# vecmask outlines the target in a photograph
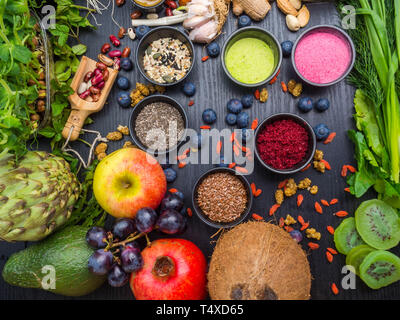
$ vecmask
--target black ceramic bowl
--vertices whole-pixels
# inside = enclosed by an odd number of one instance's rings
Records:
[[[275,173],[282,174],[293,174],[305,168],[312,160],[315,153],[316,147],[316,137],[313,129],[306,120],[294,114],[288,113],[279,113],[266,118],[258,127],[255,133],[255,151],[256,157],[261,164],[266,168],[271,171]],[[258,149],[257,144],[257,140],[258,136],[265,126],[278,120],[283,120],[285,119],[289,119],[294,121],[304,127],[308,133],[309,137],[309,146],[308,151],[305,157],[297,164],[292,168],[282,170],[276,169],[266,164],[261,158]]]
[[[134,0],[132,0],[134,7],[145,13],[155,13],[160,12],[163,8],[163,3],[166,1],[164,0],[160,0],[160,2],[152,6],[145,6],[140,4]]]
[[[190,40],[186,34],[175,28],[165,26],[167,27],[161,27],[155,28],[148,32],[140,41],[137,47],[136,52],[136,64],[140,72],[144,78],[148,81],[156,85],[165,86],[172,86],[180,83],[185,80],[190,73],[192,71],[195,59],[195,55],[193,43]],[[167,37],[175,38],[179,40],[187,46],[191,54],[192,62],[190,67],[185,76],[181,79],[175,82],[171,83],[159,83],[154,80],[148,76],[144,69],[143,63],[143,59],[145,51],[152,42],[157,40],[161,38],[165,38]]]
[[[239,85],[246,87],[258,87],[267,83],[272,80],[280,68],[282,61],[282,52],[280,44],[275,36],[271,33],[264,29],[257,27],[251,26],[249,27],[242,28],[231,34],[227,40],[226,40],[222,50],[221,59],[223,69],[228,77],[234,82]],[[238,80],[231,75],[226,66],[225,61],[226,55],[231,46],[237,41],[244,38],[254,38],[259,39],[267,43],[272,50],[274,54],[274,58],[275,62],[274,69],[270,76],[264,80],[260,82],[252,84],[244,83]]]
[[[351,71],[355,63],[356,53],[353,41],[346,32],[339,28],[335,26],[329,25],[318,25],[308,29],[300,35],[300,36],[296,41],[293,47],[292,52],[291,59],[293,67],[295,71],[301,80],[310,85],[318,87],[327,87],[335,84],[341,81],[346,78]],[[347,68],[346,72],[337,79],[331,82],[327,83],[316,83],[309,80],[302,75],[299,71],[296,65],[295,61],[295,57],[296,49],[301,40],[306,36],[314,32],[319,32],[317,31],[331,32],[336,34],[343,38],[348,44],[352,55],[351,60]]]
[[[186,137],[186,131],[188,127],[188,118],[186,112],[182,106],[175,100],[167,96],[163,95],[153,95],[144,99],[138,103],[132,111],[129,121],[129,128],[131,137],[136,145],[141,149],[152,154],[165,154],[177,148],[185,141]],[[177,144],[165,150],[155,150],[148,147],[141,142],[136,133],[135,124],[137,117],[144,107],[155,102],[162,102],[167,103],[176,108],[180,113],[183,119],[185,129],[183,134],[181,138]]]
[[[250,184],[244,176],[239,174],[235,170],[228,168],[220,167],[218,168],[214,168],[208,171],[202,175],[200,177],[196,182],[193,188],[192,195],[192,201],[194,209],[197,215],[203,222],[212,227],[217,228],[230,228],[235,226],[244,221],[250,212],[252,207],[253,200],[253,196],[251,190]],[[217,222],[210,219],[203,213],[201,209],[197,203],[197,191],[199,186],[204,179],[210,175],[219,172],[227,172],[237,177],[241,180],[243,184],[246,189],[247,195],[247,205],[246,209],[239,218],[233,221],[225,223],[223,222]]]

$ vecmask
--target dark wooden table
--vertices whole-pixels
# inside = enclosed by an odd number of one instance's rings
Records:
[[[361,201],[375,196],[372,192],[364,199],[357,199],[343,191],[346,186],[345,181],[340,175],[341,165],[353,163],[353,146],[345,133],[354,126],[352,117],[354,88],[348,85],[344,81],[331,87],[321,89],[306,87],[303,96],[309,96],[315,99],[326,96],[331,102],[331,108],[325,113],[311,112],[301,115],[313,126],[319,123],[324,123],[337,133],[336,139],[329,145],[318,144],[318,148],[324,151],[326,157],[333,169],[322,175],[312,169],[292,176],[297,181],[308,176],[319,188],[319,192],[316,196],[306,195],[300,211],[294,198],[286,200],[276,215],[277,219],[291,213],[295,218],[300,214],[322,233],[319,250],[311,252],[308,256],[313,277],[311,295],[313,299],[400,299],[400,282],[376,291],[369,288],[357,277],[356,290],[340,290],[339,296],[333,296],[329,286],[334,281],[339,287],[343,276],[341,270],[345,263],[345,257],[340,254],[334,257],[334,261],[330,264],[325,257],[325,248],[334,247],[333,238],[326,230],[327,225],[338,226],[341,220],[332,214],[339,209],[348,210],[352,215]],[[204,109],[213,108],[219,114],[215,128],[222,129],[226,127],[224,120],[227,101],[232,98],[239,98],[250,91],[235,85],[227,78],[222,69],[220,59],[211,59],[203,63],[200,58],[206,54],[203,46],[196,45],[196,63],[189,80],[193,81],[197,87],[194,107],[186,107],[191,128],[197,129],[202,124],[201,115]],[[279,83],[268,87],[270,96],[266,104],[256,102],[249,111],[252,121],[256,116],[261,120],[272,114],[280,112],[291,112],[299,115],[295,100],[290,94],[284,94]],[[252,211],[268,218],[268,210],[274,202],[274,194],[277,184],[284,178],[266,171],[260,164],[256,162],[254,173],[247,178],[264,191],[261,196],[255,200]],[[109,102],[102,111],[92,117],[96,121],[87,128],[98,130],[104,135],[111,131],[115,131],[118,125],[127,125],[131,109],[123,109],[115,102],[118,90],[115,86],[110,95]],[[116,34],[119,30],[111,21],[111,9],[96,18],[101,25],[97,30],[82,33],[81,41],[89,46],[87,55],[95,59],[102,44],[108,41],[108,37],[111,33]],[[206,257],[210,257],[214,248],[210,238],[217,230],[207,226],[195,216],[190,220],[188,229],[182,237],[192,241],[201,248]],[[285,18],[274,3],[270,12],[264,21],[252,24],[265,28],[274,34],[279,41],[290,40],[295,41],[302,31],[291,33],[285,25]],[[184,192],[186,206],[191,206],[191,190],[196,179],[213,165],[190,165],[182,169],[178,169],[178,178],[172,186]],[[34,289],[24,289],[8,285],[0,278],[0,299],[64,299],[64,297]],[[307,28],[321,24],[340,24],[334,5],[329,3],[309,4],[311,19]],[[129,286],[117,289],[106,285],[83,299],[133,299]],[[11,254],[26,247],[24,243],[4,243],[0,244],[0,269]],[[128,1],[122,8],[116,8],[115,19],[124,26],[129,27],[132,4]],[[339,205],[324,209],[323,215],[316,214],[313,203],[317,200],[339,198]],[[231,13],[222,34],[217,40],[221,47],[228,35],[237,29],[237,20]],[[284,58],[279,79],[286,82],[292,78],[296,78],[290,60]],[[178,100],[182,105],[187,106],[189,99],[177,88],[168,90],[167,94]],[[132,83],[144,81],[137,69],[129,73],[120,72],[130,79]],[[129,45],[134,50],[138,43],[126,37],[122,42],[122,46]],[[109,144],[109,152],[122,147],[123,141]],[[87,147],[79,144],[74,144],[82,153],[87,154]],[[301,244],[306,249],[307,238]],[[152,240],[160,236],[152,234]],[[398,247],[394,252],[399,254]],[[94,137],[86,136],[88,140]]]

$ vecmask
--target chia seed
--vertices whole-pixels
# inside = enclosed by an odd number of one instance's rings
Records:
[[[154,102],[144,107],[139,113],[135,122],[135,131],[137,136],[141,143],[145,145],[145,146],[154,150],[165,150],[175,146],[182,137],[185,129],[184,120],[178,109],[167,103],[161,102]]]

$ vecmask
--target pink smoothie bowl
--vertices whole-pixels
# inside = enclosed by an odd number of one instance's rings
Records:
[[[294,45],[291,58],[293,66],[298,76],[305,82],[313,86],[322,87],[330,86],[343,80],[349,74],[353,67],[356,55],[354,45],[350,37],[341,29],[337,27],[328,25],[318,25],[307,30],[298,38]]]

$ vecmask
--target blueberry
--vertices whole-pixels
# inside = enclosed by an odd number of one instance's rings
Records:
[[[242,111],[243,107],[242,102],[240,100],[236,99],[230,99],[227,104],[227,108],[230,113],[238,114]]]
[[[202,117],[203,121],[207,124],[211,124],[215,123],[217,119],[217,115],[215,111],[212,109],[207,109],[203,112]]]
[[[237,124],[238,128],[246,128],[248,126],[249,122],[249,115],[245,112],[240,112],[237,116]]]
[[[183,87],[183,89],[182,89],[184,94],[189,97],[193,96],[196,92],[196,87],[194,83],[190,82],[186,82]]]
[[[207,53],[209,56],[214,58],[219,56],[220,52],[220,47],[218,43],[215,42],[211,42],[207,47]]]
[[[323,140],[327,138],[329,136],[330,132],[329,128],[324,124],[319,124],[313,128],[316,135],[317,140]]]
[[[228,167],[229,164],[226,163],[224,158],[222,155],[219,160],[219,163],[215,165],[218,167]]]
[[[251,20],[249,16],[242,14],[244,15],[241,15],[238,19],[238,27],[241,28],[246,27],[251,25]]]
[[[290,236],[298,243],[302,241],[303,237],[300,231],[296,230],[294,230],[290,232]]]
[[[304,112],[308,112],[311,111],[314,105],[313,100],[311,98],[307,97],[302,97],[304,98],[300,98],[297,105],[300,111]]]
[[[247,94],[243,96],[242,95],[241,101],[244,108],[250,108],[252,106],[253,102],[253,95],[251,94]]]
[[[183,200],[184,200],[184,194],[182,192],[178,191],[174,193],[176,194],[174,195],[176,195]]]
[[[316,102],[315,107],[318,111],[322,112],[328,110],[330,106],[330,104],[329,100],[325,98],[321,98]]]
[[[248,142],[252,139],[253,135],[253,130],[245,128],[244,127],[241,131],[241,139],[243,143]]]
[[[120,65],[123,70],[128,71],[132,70],[133,69],[133,65],[132,61],[128,58],[121,58]]]
[[[164,173],[166,177],[167,182],[170,183],[174,182],[176,180],[177,176],[177,174],[175,170],[171,168],[166,168],[165,170],[164,168]]]
[[[151,30],[150,29],[148,26],[141,25],[141,26],[136,27],[135,31],[136,35],[137,38],[140,39]]]
[[[232,113],[228,113],[225,118],[226,123],[229,125],[235,125],[237,120],[237,116],[236,115]]]
[[[128,90],[130,86],[130,82],[129,81],[126,77],[120,76],[119,76],[117,81],[117,85],[119,89],[124,90]]]
[[[119,91],[117,100],[119,105],[124,108],[127,108],[131,106],[131,98],[129,94],[130,93],[124,92],[120,92]]]
[[[285,41],[281,43],[282,53],[285,58],[286,56],[286,58],[291,56],[291,54],[293,46],[293,42],[291,41]]]
[[[203,137],[201,133],[198,133],[198,134],[192,137],[191,144],[194,148],[199,149],[204,145],[204,141]]]

